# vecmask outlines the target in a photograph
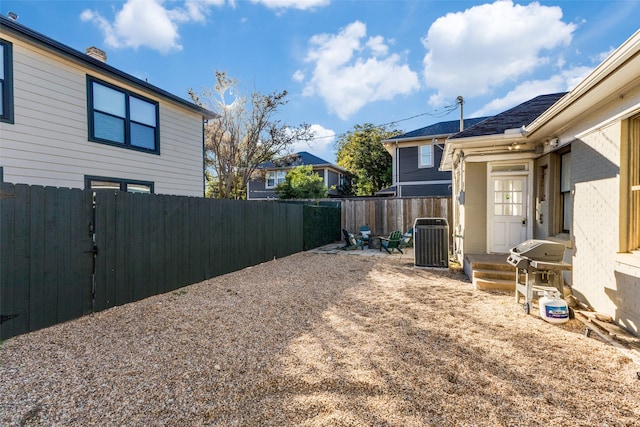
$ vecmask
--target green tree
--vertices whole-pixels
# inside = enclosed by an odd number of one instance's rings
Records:
[[[205,168],[212,173],[206,178],[212,187],[211,194],[218,198],[231,198],[238,199],[245,198],[247,183],[259,164],[270,160],[288,149],[295,141],[309,141],[313,136],[309,125],[303,124],[297,127],[291,127],[274,118],[278,110],[286,104],[287,91],[277,92],[265,95],[253,91],[248,98],[239,92],[239,82],[222,71],[216,71],[216,82],[212,90],[204,88],[200,94],[189,88],[189,95],[194,103],[214,111],[220,115],[217,119],[211,120],[205,125]],[[227,97],[231,97],[231,102],[227,102]]]
[[[392,184],[392,169],[391,156],[381,144],[382,140],[391,138],[402,133],[398,130],[384,126],[377,126],[368,123],[361,125],[355,125],[353,130],[348,132],[339,138],[336,144],[338,165],[354,173],[353,185],[354,193],[360,196],[369,196],[382,189]]]
[[[305,166],[300,166],[290,169],[285,177],[285,181],[278,185],[275,190],[281,199],[308,199],[325,198],[328,193],[327,187],[324,183],[323,178],[313,171],[313,168],[310,164]]]

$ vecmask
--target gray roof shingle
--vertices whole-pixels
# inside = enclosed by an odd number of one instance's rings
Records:
[[[273,161],[269,161],[262,163],[257,167],[260,169],[264,169],[287,168],[299,166],[304,165],[321,166],[330,165],[336,167],[329,162],[305,151],[295,153],[291,156],[286,156],[284,159],[290,160],[284,165],[276,165]]]
[[[425,137],[437,135],[447,135],[457,133],[460,127],[460,120],[453,120],[451,121],[440,122],[418,129],[414,130],[390,139],[394,140],[399,139],[421,137]],[[465,129],[474,125],[488,118],[489,117],[481,117],[477,118],[472,118],[464,119],[464,125]]]
[[[531,123],[552,105],[566,94],[566,92],[538,96],[498,115],[488,118],[450,137],[452,139],[502,134],[508,129],[514,129],[529,125]]]

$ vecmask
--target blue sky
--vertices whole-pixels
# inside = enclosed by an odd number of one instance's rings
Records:
[[[460,110],[451,111],[457,96],[464,96],[464,117],[496,114],[538,95],[570,90],[609,54],[639,29],[640,0],[611,1],[597,0],[514,1],[380,0],[130,0],[126,1],[36,0],[1,0],[0,13],[16,12],[19,23],[80,51],[92,45],[107,51],[107,63],[185,99],[189,88],[199,91],[214,84],[214,70],[220,70],[239,80],[245,94],[254,89],[264,93],[288,90],[288,103],[277,118],[288,125],[312,124],[317,137],[313,142],[294,147],[295,151],[305,150],[333,162],[335,158],[335,138],[362,123],[384,124],[394,122],[399,130],[409,131],[441,121],[459,119]]]

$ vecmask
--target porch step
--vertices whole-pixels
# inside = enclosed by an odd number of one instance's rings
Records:
[[[515,274],[515,267],[511,266],[512,265],[505,263],[477,262],[473,262],[471,268],[480,270],[484,269],[488,269],[502,271],[507,271]]]
[[[491,290],[515,290],[515,270],[513,266],[505,263],[495,263],[479,262],[472,264],[472,283],[476,289]]]
[[[475,278],[474,276],[473,284],[476,289],[485,290],[496,290],[515,291],[515,280],[495,279],[489,279]]]
[[[515,281],[515,272],[511,270],[492,269],[482,268],[482,269],[473,267],[473,278],[492,279],[501,279]]]

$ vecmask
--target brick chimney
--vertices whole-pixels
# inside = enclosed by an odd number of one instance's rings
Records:
[[[89,56],[102,62],[106,63],[107,58],[106,53],[102,50],[94,46],[93,46],[86,48],[85,54]]]

